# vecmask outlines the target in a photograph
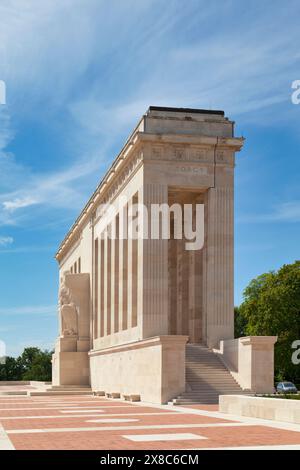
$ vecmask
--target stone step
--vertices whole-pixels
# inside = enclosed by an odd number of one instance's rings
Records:
[[[207,377],[198,377],[196,378],[186,378],[186,383],[192,384],[193,383],[198,383],[199,385],[214,384],[238,385],[236,381],[232,380],[225,380],[214,378],[210,378],[209,381]]]
[[[214,371],[210,371],[212,370],[205,372],[204,370],[200,370],[196,371],[195,369],[194,371],[188,370],[190,371],[186,371],[185,376],[187,377],[189,376],[194,377],[192,376],[198,377],[202,375],[204,376],[202,377],[209,377],[209,376],[218,378],[223,378],[228,377],[234,380],[233,376],[229,373],[224,371],[222,371],[222,373]]]
[[[228,378],[234,380],[235,380],[233,376],[227,371],[214,371],[213,368],[211,369],[206,371],[202,369],[203,370],[198,370],[188,371],[187,370],[185,375],[186,377],[190,376],[191,378],[195,377],[196,378],[201,378],[201,376],[204,378],[208,377],[212,378],[214,377],[218,379]]]
[[[204,375],[206,376],[200,375],[202,376],[192,376],[186,377],[186,381],[188,382],[192,382],[203,383],[203,384],[208,383],[212,383],[210,382],[217,383],[228,383],[237,384],[237,382],[232,378],[223,377],[209,376]],[[208,380],[209,378],[209,382]]]
[[[190,364],[186,363],[186,369],[189,370],[197,370],[201,369],[202,370],[214,368],[215,371],[224,371],[224,367],[223,367],[218,364],[215,365],[211,364],[209,365],[205,364],[198,362],[200,363]]]
[[[233,376],[229,373],[225,372],[220,373],[212,371],[204,372],[206,371],[201,370],[197,371],[186,371],[185,377],[199,377],[199,379],[202,375],[204,377],[208,377],[212,378],[215,377],[220,379],[221,378],[229,377],[230,379],[234,380]]]
[[[191,401],[185,402],[179,401],[173,402],[169,402],[169,404],[174,406],[178,406],[191,405],[189,406],[196,405],[217,405],[218,403],[217,401],[213,400],[208,400],[204,401]]]
[[[175,405],[173,406],[180,405],[185,405],[212,404],[218,404],[218,400],[217,399],[213,399],[207,398],[209,399],[190,400],[177,400],[177,399],[172,402],[169,402],[170,405]]]
[[[191,359],[200,357],[204,359],[208,359],[209,360],[217,358],[219,356],[213,355],[215,356],[210,356],[215,353],[212,352],[210,351],[205,353],[199,352],[186,352],[186,358],[191,358]]]
[[[220,385],[216,386],[208,384],[209,385],[204,386],[193,384],[195,385],[187,384],[186,389],[186,391],[197,390],[197,391],[206,390],[214,390],[219,392],[220,391],[224,391],[224,393],[228,391],[229,390],[241,390],[239,386],[235,385],[225,386]]]
[[[82,391],[84,390],[77,390],[73,389],[75,390],[57,391],[59,390],[47,391],[31,391],[27,392],[28,397],[29,396],[57,396],[70,395],[70,396],[74,395],[79,396],[83,395],[88,396],[92,396],[92,391],[90,390]]]
[[[202,375],[200,376],[186,376],[186,382],[190,383],[195,382],[202,384],[209,383],[222,383],[233,384],[237,384],[237,382],[232,378],[212,376]]]
[[[176,400],[185,401],[192,401],[190,400],[196,401],[200,401],[210,399],[217,400],[218,402],[219,396],[220,395],[201,395],[199,396],[190,396],[184,397],[186,396],[180,396],[176,398]]]
[[[214,371],[209,371],[205,372],[204,370],[193,370],[195,371],[188,370],[190,371],[186,371],[185,376],[188,377],[201,377],[201,375],[204,377],[211,377],[222,378],[229,377],[233,379],[234,380],[233,376],[232,375],[222,371],[222,373]]]
[[[218,357],[202,356],[203,355],[191,356],[187,355],[186,358],[186,360],[192,362],[197,360],[200,359],[204,361],[211,362],[219,362],[219,361]],[[210,353],[213,354],[215,353]]]
[[[199,391],[191,390],[193,391],[190,391],[184,392],[177,397],[175,398],[180,398],[192,396],[210,396],[215,395],[213,396],[226,395],[230,395],[232,394],[237,395],[235,394],[247,395],[251,394],[249,391],[243,390],[242,391],[238,390],[232,390],[228,392],[223,393],[219,391],[212,390],[212,391],[207,390]]]
[[[216,399],[218,402],[219,398],[219,394],[204,394],[202,395],[183,396],[176,397],[176,400],[185,400],[183,401],[193,400]],[[239,395],[236,393],[232,395]]]
[[[218,403],[219,395],[230,394],[244,394],[241,388],[224,365],[213,351],[202,345],[188,344],[186,347],[186,372],[185,374],[187,391],[182,393],[181,395],[173,399],[171,403],[176,404],[185,404]]]
[[[222,370],[218,371],[219,370],[213,370],[213,367],[207,370],[198,368],[200,369],[196,370],[186,370],[186,376],[189,375],[196,375],[200,374],[221,376],[225,376],[232,377],[230,373],[228,376],[228,373]]]
[[[217,395],[224,394],[228,394],[226,395],[233,393],[243,393],[244,391],[242,390],[237,388],[223,389],[205,388],[207,389],[193,389],[184,391],[181,395],[192,394],[219,394]],[[248,393],[248,391],[245,391],[246,392]]]
[[[214,354],[213,352],[208,350],[209,351],[188,351],[190,350],[186,351],[186,357],[192,356],[195,357],[200,357],[198,356],[205,357],[212,357],[211,354]],[[213,357],[217,357],[218,356],[214,355]]]
[[[193,364],[186,363],[186,369],[189,370],[200,370],[198,369],[208,370],[213,368],[214,369],[217,371],[222,371],[226,370],[222,365],[218,364],[207,364],[201,363],[201,361],[198,362]]]
[[[186,351],[186,357],[192,356],[195,357],[200,357],[198,356],[205,357],[213,357],[210,355],[215,353],[211,352],[213,351]],[[212,356],[214,357],[218,357],[216,356]]]
[[[83,389],[83,390],[87,389],[91,390],[91,389],[90,385],[54,385],[50,385],[52,386],[48,389],[55,390],[75,390],[73,389],[79,390]]]
[[[208,371],[213,370],[216,372],[224,372],[225,370],[224,368],[219,365],[212,365],[214,364],[209,365],[199,363],[192,365],[186,364],[186,370],[189,371],[194,371],[201,370],[205,371],[206,370]]]
[[[187,359],[186,364],[189,365],[195,365],[199,364],[203,365],[207,364],[208,365],[214,364],[219,366],[220,367],[225,367],[218,361],[219,362],[211,361],[201,360],[201,358],[197,358],[197,359],[193,361],[188,361]]]

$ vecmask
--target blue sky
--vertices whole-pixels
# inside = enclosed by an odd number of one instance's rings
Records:
[[[300,1],[282,1],[194,0],[109,0],[0,0],[0,77],[7,85],[7,105],[0,105],[0,338],[6,342],[8,354],[15,355],[30,344],[50,349],[57,334],[57,268],[54,256],[57,246],[137,121],[150,104],[157,105],[224,109],[227,116],[236,121],[236,134],[247,138],[245,147],[237,157],[235,194],[236,202],[235,288],[236,304],[241,301],[243,289],[254,276],[299,258],[300,198],[299,177],[300,107],[291,103],[291,83],[300,78]]]

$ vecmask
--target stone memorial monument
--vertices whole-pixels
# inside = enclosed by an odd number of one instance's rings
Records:
[[[60,333],[53,358],[53,385],[91,384],[92,390],[123,396],[140,396],[142,400],[157,403],[164,403],[192,390],[195,382],[201,396],[201,383],[211,384],[209,377],[204,378],[201,362],[205,356],[213,370],[216,360],[241,391],[271,391],[273,384],[273,344],[277,338],[265,337],[234,340],[233,267],[233,202],[235,155],[243,146],[244,139],[234,135],[234,123],[224,116],[224,111],[158,107],[152,106],[141,119],[61,244],[56,255],[60,272]],[[203,221],[203,242],[198,249],[187,249],[187,241],[191,241],[184,229],[181,239],[177,234],[180,208],[189,206],[194,216],[202,207]],[[144,207],[143,230],[148,226],[148,236],[127,237],[129,230],[124,221],[131,217],[135,206]],[[169,237],[153,235],[152,210],[155,205],[156,221],[169,219]],[[192,380],[189,373],[190,362],[198,362],[197,369],[202,376]],[[108,211],[112,205],[115,209],[112,216]],[[185,214],[179,223],[184,225]]]

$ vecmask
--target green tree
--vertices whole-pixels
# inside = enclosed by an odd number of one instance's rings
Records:
[[[240,308],[238,306],[234,307],[234,337],[237,338],[245,336],[246,334],[247,319],[245,317],[242,313]]]
[[[34,354],[31,362],[25,373],[23,373],[23,380],[32,380],[47,381],[51,381],[52,367],[51,360],[52,356],[52,352],[47,351],[40,351],[40,350]]]
[[[46,381],[51,381],[51,373],[52,367],[51,362],[52,352],[47,350],[43,351],[35,347],[24,348],[23,354],[16,358],[7,356],[4,364],[0,364],[0,380],[6,381],[11,380],[23,380],[27,381],[31,380]]]
[[[300,261],[294,262],[296,263],[284,265],[277,271],[266,273],[252,280],[244,292],[244,300],[239,309],[239,314],[246,320],[245,335],[273,335],[278,336],[278,340],[275,346],[275,373],[278,380],[286,379],[295,380],[300,377],[300,366],[293,364],[291,359],[293,351],[291,347],[294,340],[300,339]]]
[[[37,357],[38,357],[41,352],[40,348],[34,347],[27,347],[19,357],[23,368],[23,374],[24,374],[30,370]]]
[[[11,380],[12,381],[22,380],[22,374],[23,370],[20,358],[16,358],[8,356],[5,358],[5,362],[4,364],[0,364],[0,380],[7,381]]]

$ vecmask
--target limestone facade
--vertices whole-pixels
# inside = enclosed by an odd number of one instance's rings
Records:
[[[162,403],[184,391],[185,345],[187,341],[206,344],[210,348],[219,347],[220,340],[230,340],[234,337],[233,310],[233,193],[235,153],[243,147],[243,138],[234,137],[234,123],[225,117],[223,111],[215,111],[150,107],[140,121],[60,246],[56,256],[59,263],[61,298],[65,295],[65,285],[69,286],[70,296],[60,308],[61,327],[53,363],[53,381],[57,385],[73,382],[84,383],[89,380],[94,390],[125,394],[140,394],[142,399]],[[204,246],[198,250],[186,251],[185,239],[175,239],[171,223],[171,239],[153,238],[126,239],[120,236],[124,218],[136,202],[150,209],[153,204],[204,204]],[[104,227],[105,204],[118,204],[118,214]],[[77,300],[76,285],[85,293]],[[115,237],[103,236],[108,231],[114,231]],[[86,372],[88,366],[91,374],[88,380]]]

